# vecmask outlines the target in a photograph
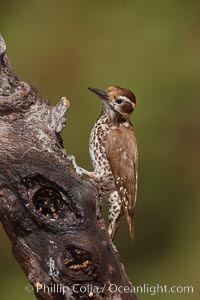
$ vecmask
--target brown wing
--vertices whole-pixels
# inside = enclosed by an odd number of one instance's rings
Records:
[[[111,168],[115,178],[116,187],[122,201],[123,208],[129,228],[131,238],[133,238],[133,216],[136,202],[137,186],[138,152],[136,138],[132,127],[131,125],[127,127],[123,126],[112,130],[108,133],[108,137],[106,141],[106,154],[108,159],[110,163]]]

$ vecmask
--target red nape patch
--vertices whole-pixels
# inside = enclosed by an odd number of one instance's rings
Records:
[[[133,98],[129,100],[131,100],[135,105],[136,103],[136,98],[134,94],[133,93]]]
[[[125,96],[131,100],[131,103],[132,101],[135,105],[136,103],[136,97],[132,91],[127,89],[125,89],[124,92],[124,96]]]

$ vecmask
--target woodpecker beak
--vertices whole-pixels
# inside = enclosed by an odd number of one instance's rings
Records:
[[[106,91],[104,90],[94,88],[88,87],[89,90],[96,94],[101,98],[107,100],[108,100],[108,95]]]

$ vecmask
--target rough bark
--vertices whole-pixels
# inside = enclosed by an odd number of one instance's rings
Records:
[[[19,80],[13,72],[6,54],[6,44],[0,35],[0,219],[12,244],[13,253],[33,287],[37,299],[61,300],[66,299],[120,299],[133,300],[138,299],[133,293],[112,292],[110,284],[114,284],[117,286],[130,287],[131,284],[126,275],[111,241],[96,216],[96,205],[98,197],[95,186],[90,182],[81,180],[75,173],[71,171],[66,162],[66,152],[63,146],[60,134],[65,125],[69,104],[65,97],[61,99],[56,106],[52,107],[48,101],[43,99],[36,89],[30,85]],[[81,286],[83,291],[77,291]],[[87,287],[85,293],[83,287]]]

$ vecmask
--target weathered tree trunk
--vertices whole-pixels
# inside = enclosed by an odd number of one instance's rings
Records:
[[[101,227],[96,215],[97,192],[93,184],[82,180],[75,173],[70,171],[66,163],[66,152],[63,146],[60,134],[65,125],[67,112],[69,105],[68,101],[63,97],[55,107],[50,106],[49,102],[43,99],[36,89],[28,84],[21,81],[14,75],[6,54],[6,44],[0,35],[0,219],[13,246],[13,253],[24,271],[29,281],[32,285],[37,299],[53,299],[57,300],[74,299],[138,299],[134,294],[115,290],[115,286],[131,287],[130,283],[107,234]]]

